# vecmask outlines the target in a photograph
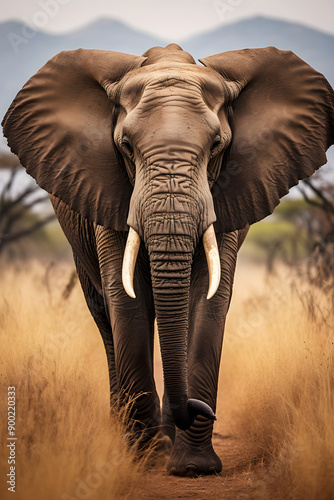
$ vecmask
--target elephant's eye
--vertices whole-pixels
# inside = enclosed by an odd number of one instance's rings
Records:
[[[133,155],[133,150],[129,140],[127,136],[125,134],[122,138],[121,145],[122,147],[131,158]]]
[[[214,140],[211,147],[211,153],[214,153],[215,149],[221,144],[221,136],[219,135],[217,135]]]

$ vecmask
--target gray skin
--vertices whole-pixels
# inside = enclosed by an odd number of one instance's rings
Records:
[[[162,428],[173,443],[167,471],[181,475],[220,472],[223,466],[211,444],[224,325],[231,297],[237,254],[251,224],[268,215],[291,186],[326,162],[325,150],[334,142],[334,94],[326,79],[290,52],[283,52],[271,47],[218,54],[201,60],[206,67],[198,66],[189,54],[173,43],[164,49],[155,47],[140,57],[105,51],[81,50],[61,53],[46,64],[20,91],[5,116],[3,125],[9,144],[27,170],[50,195],[55,212],[72,249],[77,270],[89,309],[100,331],[107,353],[111,394],[124,400],[133,395],[138,396],[131,411],[143,447]],[[208,269],[202,238],[211,224],[215,224],[221,270],[220,284],[214,296],[208,301]],[[122,266],[129,225],[140,237],[141,243],[134,275],[135,298],[128,297],[122,283]],[[161,414],[153,374],[153,338],[155,317],[158,325],[165,389]]]

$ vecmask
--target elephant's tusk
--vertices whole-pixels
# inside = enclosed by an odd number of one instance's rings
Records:
[[[203,243],[207,260],[209,273],[209,287],[207,297],[208,300],[213,297],[217,290],[220,282],[221,273],[219,252],[216,239],[214,228],[212,224],[211,224],[206,231],[203,236]]]
[[[122,280],[124,288],[127,294],[132,298],[136,298],[133,286],[133,279],[135,266],[138,253],[141,241],[139,236],[135,230],[130,226],[126,246],[124,253],[122,271]]]

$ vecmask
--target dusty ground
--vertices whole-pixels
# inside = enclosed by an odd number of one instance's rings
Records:
[[[249,472],[249,464],[244,462],[241,453],[241,443],[232,435],[227,434],[223,435],[216,433],[214,437],[214,446],[216,451],[223,461],[223,470],[220,475],[212,476],[204,476],[197,478],[182,478],[168,475],[163,466],[153,468],[147,472],[136,488],[134,493],[136,498],[145,500],[154,499],[159,499],[163,500],[172,499],[196,499],[200,500],[211,499],[243,500],[256,498],[256,492],[254,488],[258,480],[254,473]]]

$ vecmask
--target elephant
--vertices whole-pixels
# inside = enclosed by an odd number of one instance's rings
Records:
[[[189,475],[220,473],[223,466],[211,443],[216,407],[218,377],[226,315],[230,304],[237,254],[250,226],[270,214],[290,188],[326,163],[326,151],[334,141],[334,92],[326,79],[292,52],[270,47],[229,51],[203,58],[198,63],[177,44],[164,47],[153,47],[140,56],[108,51],[81,49],[59,53],[44,65],[20,90],[3,119],[3,129],[9,145],[27,171],[49,195],[59,222],[72,248],[76,268],[88,307],[102,336],[107,356],[111,394],[124,402],[134,396],[131,414],[139,441],[144,448],[162,431],[171,445],[167,468],[170,475]],[[161,407],[153,376],[153,343],[155,318],[157,322],[164,378],[164,393]]]

